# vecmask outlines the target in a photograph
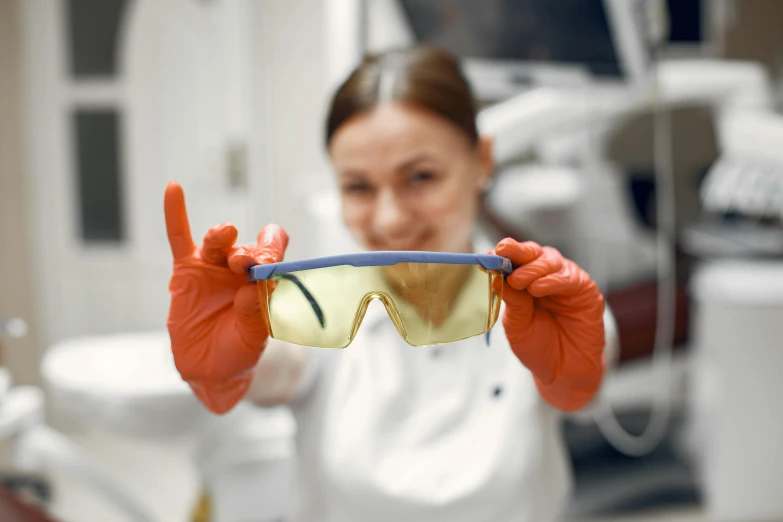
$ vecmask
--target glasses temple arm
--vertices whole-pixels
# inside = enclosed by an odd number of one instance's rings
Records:
[[[291,274],[277,274],[273,277],[276,279],[284,279],[289,281],[296,285],[297,287],[308,301],[316,316],[321,327],[325,329],[325,317],[321,308],[314,297],[299,279],[295,276]]]

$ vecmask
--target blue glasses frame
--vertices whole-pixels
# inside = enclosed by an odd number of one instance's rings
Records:
[[[401,262],[466,265],[480,265],[487,270],[501,270],[507,275],[513,271],[512,261],[497,255],[414,251],[381,251],[379,252],[365,252],[321,257],[302,260],[257,265],[250,268],[249,279],[252,282],[270,279],[273,275],[286,274],[299,271],[347,265],[356,267],[391,266]]]

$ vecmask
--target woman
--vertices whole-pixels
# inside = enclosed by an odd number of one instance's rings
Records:
[[[567,498],[570,478],[558,426],[559,412],[582,409],[598,391],[604,371],[604,299],[589,275],[552,248],[505,239],[494,247],[495,253],[511,259],[516,267],[505,283],[502,316],[488,338],[476,337],[431,350],[407,346],[384,313],[366,315],[356,339],[347,350],[308,349],[268,339],[254,287],[247,283],[247,270],[254,264],[281,261],[289,238],[279,227],[270,224],[259,233],[257,245],[236,245],[237,230],[228,223],[209,230],[200,248],[191,240],[182,189],[174,182],[165,191],[166,222],[174,259],[169,329],[177,368],[205,406],[215,413],[224,413],[244,398],[262,405],[289,404],[297,417],[300,481],[298,521],[545,521],[555,519]],[[453,252],[485,252],[475,231],[481,196],[493,172],[491,141],[478,135],[474,100],[456,59],[436,48],[421,47],[367,59],[351,75],[333,97],[326,127],[326,145],[338,176],[344,225],[367,250],[423,250]]]

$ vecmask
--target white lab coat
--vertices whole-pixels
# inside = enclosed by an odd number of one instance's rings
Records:
[[[560,426],[561,414],[542,399],[529,372],[512,353],[499,319],[488,337],[480,336],[438,347],[412,347],[402,339],[381,304],[373,302],[353,343],[345,350],[312,349],[296,400],[290,405],[298,423],[297,442],[299,486],[295,520],[299,522],[400,522],[477,522],[545,522],[555,520],[568,502],[572,479]]]
[[[428,521],[545,522],[556,519],[566,503],[572,481],[559,428],[559,414],[539,396],[531,375],[510,350],[500,320],[492,330],[488,343],[483,335],[440,347],[411,347],[402,339],[380,305],[369,310],[354,342],[345,350],[313,350],[299,396],[292,406],[298,422],[299,486],[297,522]]]

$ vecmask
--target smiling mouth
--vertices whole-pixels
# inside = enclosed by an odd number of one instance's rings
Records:
[[[414,242],[405,244],[401,248],[396,245],[393,249],[387,244],[382,245],[386,250],[397,251],[422,251],[431,237],[431,234],[424,234],[415,240]]]

